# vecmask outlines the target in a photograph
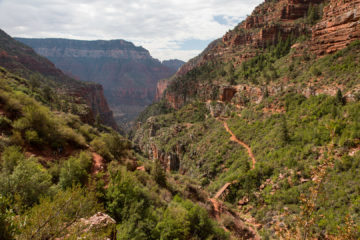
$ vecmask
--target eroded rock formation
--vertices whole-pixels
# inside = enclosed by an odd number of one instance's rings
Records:
[[[324,7],[323,16],[322,20],[317,24],[313,27],[312,42],[312,51],[318,55],[328,54],[344,48],[353,41],[360,38],[360,0],[331,0],[329,4]]]

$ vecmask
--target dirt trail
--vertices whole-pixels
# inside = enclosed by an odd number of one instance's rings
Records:
[[[94,152],[92,153],[93,161],[93,165],[92,172],[93,174],[97,174],[99,171],[104,169],[104,161],[103,157],[102,157],[98,154]]]
[[[253,153],[252,152],[251,148],[246,144],[237,138],[234,133],[230,130],[226,121],[223,121],[224,127],[226,130],[231,136],[230,140],[236,142],[241,145],[245,148],[247,149],[249,157],[252,159],[252,169],[255,169],[256,160]]]
[[[218,199],[223,193],[231,184],[232,183],[226,183],[216,194],[214,197],[214,199]]]

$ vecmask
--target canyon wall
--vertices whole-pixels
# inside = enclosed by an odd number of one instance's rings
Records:
[[[114,120],[112,112],[110,111],[103,93],[101,85],[95,84],[85,84],[66,75],[51,62],[45,58],[36,54],[34,50],[27,46],[17,41],[16,41],[4,32],[0,30],[0,65],[10,71],[26,78],[34,74],[38,77],[42,76],[49,79],[49,85],[55,88],[55,90],[71,96],[78,97],[78,103],[85,103],[89,108],[88,113],[80,117],[85,121],[89,123],[93,123],[97,114],[99,114],[101,122],[116,129],[118,128]],[[56,86],[53,86],[52,81],[56,82]]]
[[[229,62],[227,61],[232,60],[238,65],[247,60],[255,56],[257,51],[259,51],[268,44],[278,41],[279,35],[283,40],[291,35],[296,36],[309,32],[310,28],[303,22],[297,20],[304,17],[307,13],[308,9],[311,4],[318,4],[324,2],[324,0],[280,0],[276,1],[270,0],[264,0],[266,1],[255,8],[252,14],[232,30],[228,31],[222,38],[217,40],[212,43],[197,57],[184,64],[182,68],[178,71],[178,75],[183,75],[196,67],[213,60]]]
[[[117,123],[126,124],[134,120],[137,116],[145,107],[153,102],[156,95],[156,87],[159,80],[169,77],[177,71],[182,62],[178,60],[165,61],[162,63],[156,59],[152,58],[148,50],[123,40],[99,41],[85,41],[61,39],[19,39],[18,40],[34,48],[37,53],[51,60],[59,68],[69,75],[77,79],[84,81],[100,83],[104,88],[104,92],[110,107],[114,112]]]

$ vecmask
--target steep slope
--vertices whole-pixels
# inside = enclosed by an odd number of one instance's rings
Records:
[[[129,141],[110,128],[105,128],[99,125],[93,126],[82,123],[78,116],[55,109],[51,110],[52,105],[43,101],[47,96],[32,86],[31,80],[15,75],[0,66],[0,221],[0,240],[23,239],[76,239],[80,237],[88,239],[144,239],[153,240],[169,238],[174,239],[202,239],[229,240],[229,236],[220,225],[211,219],[211,210],[205,193],[194,187],[192,182],[182,177],[174,178],[163,171],[158,163],[153,163],[135,151]]]
[[[85,104],[89,107],[89,111],[82,113],[81,112],[83,120],[93,124],[98,113],[102,123],[117,129],[112,113],[109,108],[103,94],[103,90],[101,85],[93,84],[84,84],[67,76],[60,70],[55,67],[54,64],[45,58],[38,55],[29,47],[21,43],[16,41],[4,32],[0,30],[0,66],[4,67],[10,71],[19,75],[33,80],[34,87],[42,88],[45,89],[45,86],[49,87],[59,94],[73,103],[81,103]]]
[[[360,180],[356,176],[359,170],[359,137],[360,61],[359,0],[336,1],[268,0],[256,8],[251,16],[223,37],[211,44],[202,54],[188,62],[172,78],[158,82],[158,102],[145,110],[140,119],[142,123],[134,134],[134,140],[150,158],[159,160],[168,170],[196,178],[210,195],[218,197],[212,202],[221,214],[221,201],[225,201],[235,215],[250,226],[254,226],[264,239],[360,239],[359,227],[360,217],[357,206],[359,191],[353,185]]]
[[[120,123],[126,123],[130,122],[148,105],[152,103],[155,97],[156,87],[158,80],[169,77],[174,74],[182,63],[181,61],[169,61],[164,64],[150,56],[149,52],[145,48],[135,46],[131,43],[123,40],[99,41],[85,41],[62,39],[30,39],[16,38],[20,41],[30,46],[39,54],[51,60],[55,65],[66,73],[75,78],[84,81],[89,81],[99,83],[104,87],[105,95],[110,104],[110,108],[114,111],[116,120]]]

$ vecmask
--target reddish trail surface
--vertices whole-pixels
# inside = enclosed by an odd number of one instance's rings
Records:
[[[92,153],[93,161],[93,171],[91,171],[95,174],[96,174],[101,170],[104,168],[104,161],[103,157],[102,157],[98,154],[94,152]]]
[[[230,140],[236,142],[241,145],[245,148],[247,149],[249,157],[252,159],[252,169],[254,169],[255,168],[256,160],[252,151],[250,147],[246,144],[237,138],[234,133],[230,130],[226,121],[223,121],[224,126],[226,130],[231,136]]]
[[[218,199],[224,192],[231,184],[232,183],[226,183],[216,194],[214,197],[214,199]]]

